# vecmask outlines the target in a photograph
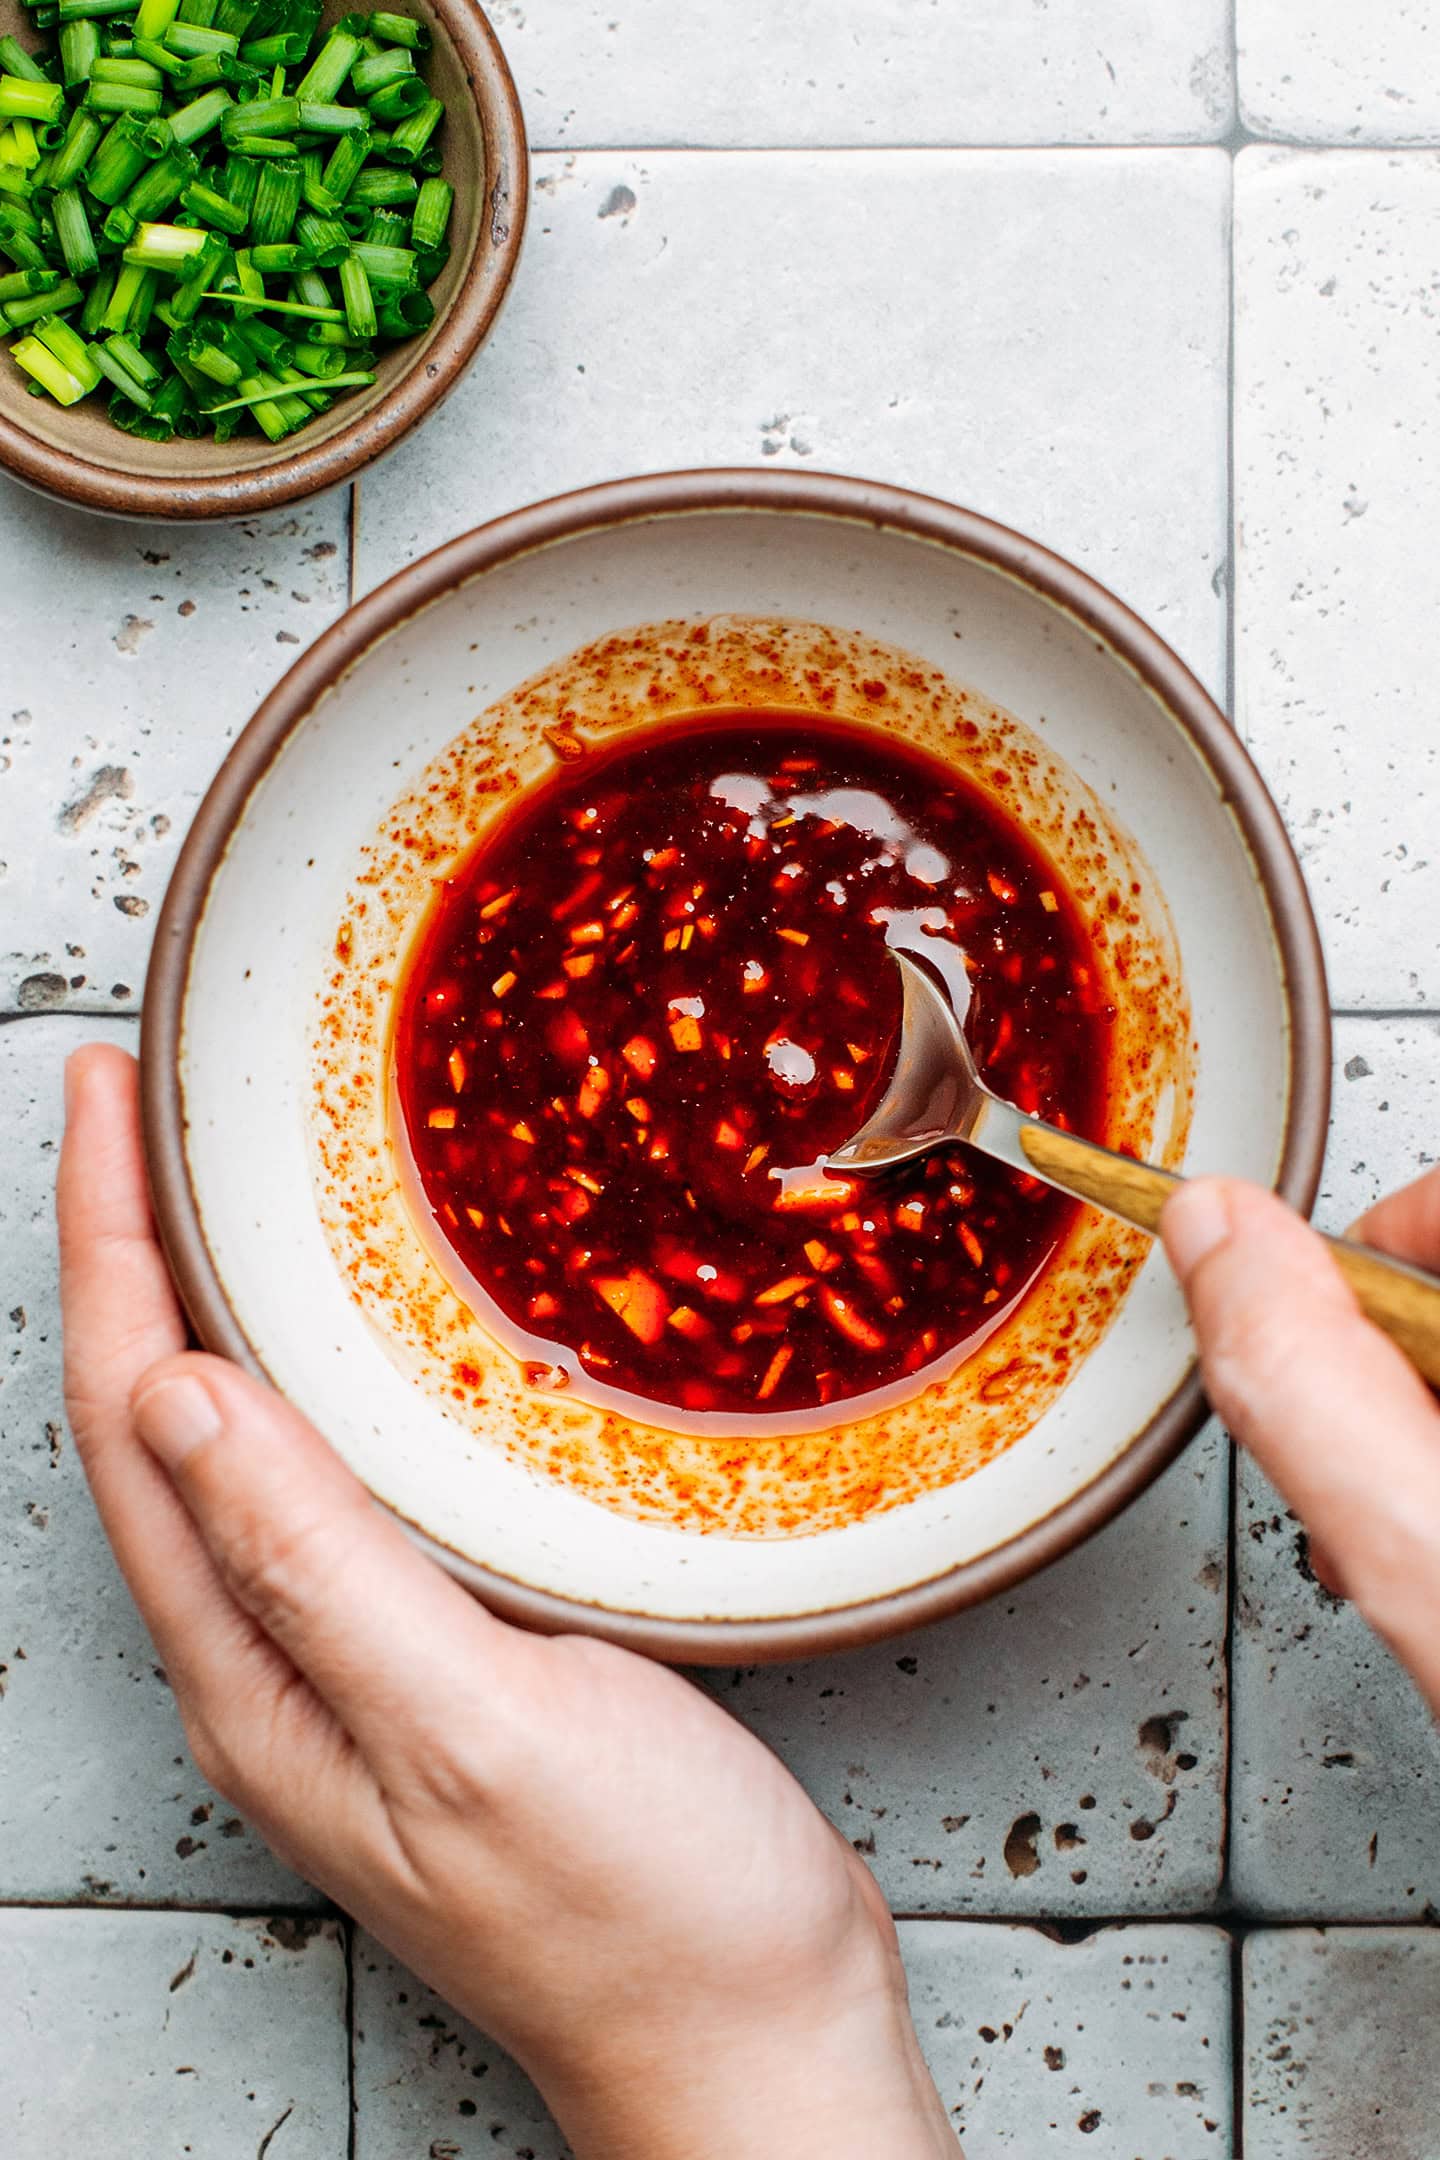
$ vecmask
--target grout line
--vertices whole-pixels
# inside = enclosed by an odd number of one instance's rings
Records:
[[[1349,1007],[1335,1006],[1331,1008],[1331,1019],[1383,1022],[1414,1021],[1433,1023],[1440,1021],[1440,1010],[1429,1006],[1387,1007]]]
[[[272,1918],[346,1922],[347,1916],[331,1902],[301,1904],[295,1900],[277,1899],[263,1903],[133,1899],[122,1896],[75,1898],[39,1895],[35,1896],[0,1896],[0,1910],[158,1914],[174,1913],[266,1921]]]
[[[1253,1933],[1348,1932],[1402,1934],[1435,1933],[1435,1923],[1420,1916],[1337,1917],[1321,1912],[1278,1915],[1240,1912],[1219,1907],[1208,1910],[1181,1909],[1069,1917],[1061,1914],[958,1911],[948,1913],[897,1911],[891,1917],[908,1926],[970,1926],[991,1929],[1021,1929],[1048,1936],[1066,1946],[1075,1946],[1098,1934],[1123,1930],[1174,1928],[1219,1930],[1240,1945]],[[0,1911],[209,1916],[265,1922],[273,1918],[339,1922],[347,1950],[347,2023],[353,2040],[355,1922],[338,1907],[269,1903],[143,1902],[120,1898],[0,1897]]]
[[[1009,155],[1102,154],[1116,151],[1166,153],[1177,151],[1229,150],[1267,141],[1233,125],[1221,134],[1152,140],[1076,141],[868,141],[816,143],[703,144],[672,140],[635,144],[545,143],[530,141],[531,157],[610,157],[635,161],[651,156],[731,157],[735,156],[844,157],[867,153],[881,156],[997,154]],[[1320,143],[1288,143],[1276,139],[1276,146],[1315,149],[1331,147]],[[1366,145],[1387,150],[1390,144]]]
[[[968,156],[1099,155],[1115,152],[1166,154],[1174,152],[1220,150],[1232,158],[1250,148],[1342,156],[1421,154],[1440,152],[1440,133],[1426,138],[1389,138],[1344,142],[1301,135],[1257,133],[1238,119],[1218,135],[1180,137],[1162,140],[1064,141],[1043,140],[1025,141],[984,140],[968,141],[707,144],[672,141],[622,144],[588,143],[529,143],[530,157],[612,158],[638,162],[648,157],[848,157],[863,154],[897,158],[918,155]]]
[[[1230,2027],[1232,2062],[1232,2101],[1231,2150],[1232,2160],[1243,2160],[1245,2132],[1245,2097],[1247,2085],[1245,1997],[1244,1992],[1244,1940],[1237,1934],[1232,1937],[1230,1949]]]
[[[347,2076],[348,2110],[346,2149],[347,2160],[356,2160],[358,2129],[357,2112],[355,2008],[355,1922],[347,1915],[342,1915],[342,1923],[346,1978],[345,2017],[347,2044]]]
[[[137,1004],[124,1007],[68,1004],[29,1010],[20,1009],[0,1011],[0,1027],[29,1021],[58,1020],[140,1022],[141,1010]]]

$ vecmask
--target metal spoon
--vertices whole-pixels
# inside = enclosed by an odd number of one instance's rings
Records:
[[[891,946],[903,983],[902,1026],[895,1067],[884,1096],[860,1131],[826,1158],[826,1168],[844,1174],[877,1174],[959,1141],[1152,1234],[1157,1231],[1164,1203],[1183,1180],[1174,1173],[1146,1165],[1020,1111],[984,1086],[952,1000],[924,967]],[[1394,1340],[1428,1381],[1440,1386],[1440,1278],[1349,1241],[1327,1236],[1326,1242],[1367,1316]]]

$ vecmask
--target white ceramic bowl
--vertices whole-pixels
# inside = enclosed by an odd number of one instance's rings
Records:
[[[1131,1129],[1190,1170],[1224,1168],[1271,1183],[1308,1207],[1318,1178],[1328,1109],[1329,1035],[1322,962],[1300,874],[1274,806],[1222,716],[1177,659],[1113,597],[1040,547],[964,511],[894,490],[827,476],[737,472],[661,476],[593,490],[503,518],[408,568],[328,631],[267,700],[225,763],[189,834],[162,914],[146,1000],[143,1060],[147,1144],[160,1229],[199,1338],[269,1376],[313,1418],[376,1493],[497,1609],[543,1629],[586,1628],[678,1660],[719,1661],[800,1655],[872,1639],[987,1596],[1046,1564],[1112,1515],[1171,1459],[1204,1415],[1181,1299],[1158,1253],[1113,1298],[1068,1383],[1034,1395],[1022,1435],[963,1475],[794,1534],[744,1535],[651,1507],[602,1504],[513,1442],[528,1413],[515,1367],[482,1343],[458,1393],[445,1385],[444,1353],[468,1324],[407,1221],[385,1141],[385,992],[431,886],[469,829],[444,803],[447,745],[467,731],[471,758],[487,757],[491,806],[531,776],[555,684],[596,683],[596,643],[632,625],[715,620],[722,654],[734,622],[836,626],[835,654],[879,651],[897,695],[874,719],[911,733],[897,654],[914,656],[913,683],[949,680],[990,741],[1027,742],[1070,804],[1089,802],[1100,856],[1144,886],[1137,951],[1165,990],[1135,1034],[1157,1054]],[[1027,1307],[1032,1336],[1130,1251],[1092,1217],[1052,1295]],[[392,838],[406,794],[433,812],[428,850]],[[961,1391],[941,1404],[953,1427],[981,1406]],[[910,1426],[878,1432],[901,1466]],[[794,656],[825,633],[775,631]],[[388,1224],[383,1252],[360,1253],[375,1224]],[[656,711],[686,702],[672,685]]]

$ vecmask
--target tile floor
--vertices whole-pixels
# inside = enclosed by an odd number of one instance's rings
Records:
[[[188,1764],[167,1686],[100,1541],[62,1420],[50,1206],[64,1052],[93,1032],[133,1042],[151,926],[178,840],[220,754],[288,660],[357,594],[433,543],[530,498],[622,472],[684,463],[767,462],[865,472],[963,500],[1047,538],[1131,599],[1232,707],[1301,845],[1323,925],[1337,1010],[1335,1126],[1321,1212],[1334,1225],[1440,1152],[1440,858],[1424,811],[1437,774],[1437,554],[1426,534],[1440,458],[1440,9],[1430,0],[1235,1],[1018,0],[695,0],[683,17],[649,0],[495,0],[536,148],[531,240],[502,325],[446,411],[355,491],[286,517],[205,534],[89,521],[0,484],[0,1110],[8,1143],[0,1215],[0,2149],[19,2160],[79,2149],[244,2160],[560,2160],[539,2100],[498,2052],[277,1866]],[[873,1863],[901,1924],[921,2037],[970,2154],[1440,2160],[1440,1954],[1434,1729],[1383,1653],[1311,1578],[1299,1528],[1246,1468],[1213,1429],[1119,1524],[1021,1593],[928,1633],[821,1667],[711,1674],[707,1684],[774,1744]]]

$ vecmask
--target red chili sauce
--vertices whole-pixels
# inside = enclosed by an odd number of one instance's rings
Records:
[[[540,1382],[705,1419],[804,1412],[938,1379],[1012,1311],[1063,1237],[1073,1203],[961,1147],[871,1181],[826,1176],[821,1161],[862,1123],[886,1086],[899,1023],[901,990],[886,936],[970,975],[969,1034],[988,1084],[1024,1108],[1100,1137],[1111,1020],[1084,924],[1052,867],[996,803],[948,768],[871,728],[747,710],[589,750],[520,797],[444,884],[401,984],[394,1052],[398,1104],[424,1203],[462,1269],[462,1290]]]

